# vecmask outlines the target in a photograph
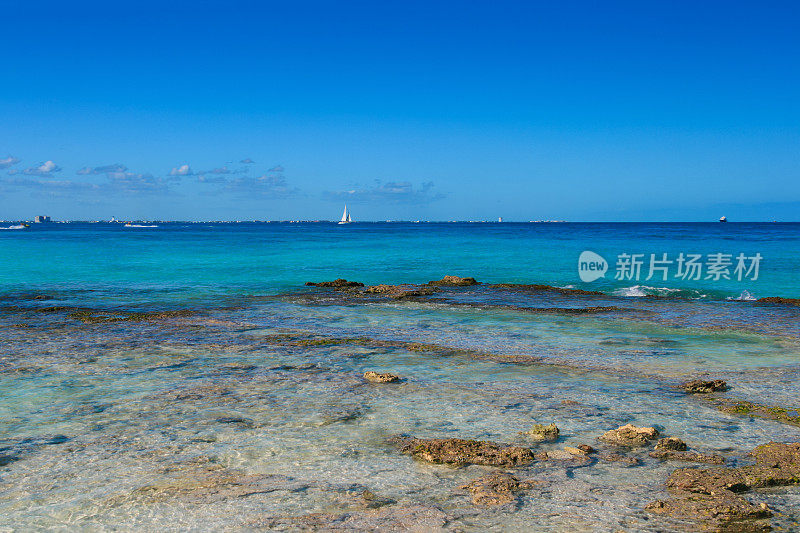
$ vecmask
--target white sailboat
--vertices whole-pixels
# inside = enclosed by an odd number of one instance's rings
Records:
[[[345,205],[343,214],[341,220],[337,223],[340,224],[347,224],[352,222],[350,213],[348,210],[346,205]]]

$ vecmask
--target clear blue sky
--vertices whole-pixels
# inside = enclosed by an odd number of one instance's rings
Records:
[[[0,94],[0,219],[30,218],[40,212],[57,218],[268,219],[334,219],[347,201],[357,219],[424,219],[713,220],[724,214],[733,220],[800,220],[800,6],[795,2],[301,2],[47,2],[7,0],[2,7]]]

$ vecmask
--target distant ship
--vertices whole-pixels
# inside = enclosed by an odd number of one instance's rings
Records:
[[[13,225],[8,227],[0,228],[0,229],[5,230],[21,230],[30,227],[28,224],[19,224],[17,225]]]
[[[722,223],[727,222],[727,220],[726,216],[722,216],[718,221]]]
[[[352,222],[350,213],[348,210],[346,205],[345,205],[343,214],[341,220],[337,223],[340,224],[347,224]]]

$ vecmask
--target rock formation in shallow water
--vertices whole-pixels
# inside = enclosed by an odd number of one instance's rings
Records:
[[[694,380],[682,384],[681,386],[684,391],[690,394],[706,394],[714,392],[727,391],[728,387],[726,382],[722,380],[713,380],[709,381],[705,380]]]
[[[619,446],[636,447],[644,446],[648,445],[650,441],[658,437],[659,433],[654,427],[638,427],[631,424],[628,424],[607,432],[598,438],[601,441]]]
[[[515,494],[531,487],[531,483],[522,481],[510,474],[501,472],[495,472],[472,481],[459,487],[471,493],[471,500],[474,505],[483,506],[489,506],[500,505],[513,502],[517,499]]]
[[[508,467],[522,466],[534,461],[534,454],[530,449],[516,446],[507,446],[487,441],[480,441],[455,438],[437,439],[398,438],[391,441],[398,444],[401,452],[432,463],[447,464],[455,466],[476,465]]]
[[[398,299],[427,296],[434,294],[437,290],[435,287],[410,285],[393,285],[382,284],[374,286],[370,286],[366,288],[365,293],[370,294],[378,294],[392,298]]]
[[[553,422],[547,425],[539,424],[534,424],[531,429],[523,433],[523,435],[533,440],[542,441],[557,441],[560,432],[558,427]]]
[[[445,275],[441,280],[437,280],[428,282],[428,285],[441,286],[467,286],[479,284],[474,278],[470,277],[462,277],[450,275]]]
[[[755,458],[755,464],[734,468],[711,468],[707,469],[685,468],[675,470],[669,477],[666,483],[667,489],[675,498],[650,503],[646,509],[657,514],[666,514],[674,517],[696,519],[720,523],[746,521],[767,517],[772,514],[765,504],[753,504],[738,494],[757,488],[800,484],[800,443],[773,443],[758,446],[749,454]]]
[[[365,285],[362,283],[353,281],[349,281],[345,279],[339,278],[332,281],[314,282],[306,282],[305,284],[306,286],[327,287],[337,288],[350,287],[362,287]]]
[[[400,377],[396,375],[389,373],[377,373],[373,371],[368,371],[364,373],[364,379],[370,382],[375,383],[391,383],[400,381]]]

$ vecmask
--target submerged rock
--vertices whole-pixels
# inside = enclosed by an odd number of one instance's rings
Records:
[[[557,441],[560,432],[558,427],[553,423],[546,425],[540,424],[536,424],[529,430],[523,433],[523,435],[537,441]]]
[[[642,463],[638,458],[624,455],[617,453],[608,453],[610,454],[601,455],[600,459],[606,462],[619,463],[625,466],[636,466]]]
[[[487,475],[461,486],[460,488],[469,492],[472,494],[472,504],[480,506],[487,506],[500,505],[512,502],[516,500],[515,494],[531,487],[531,483],[527,482],[523,482],[514,476],[506,473],[498,472]]]
[[[710,454],[688,451],[682,451],[666,449],[657,449],[648,453],[648,456],[659,459],[672,460],[676,460],[688,462],[694,462],[721,465],[725,463],[724,457],[716,454]]]
[[[720,399],[713,400],[716,408],[723,412],[734,415],[741,415],[772,420],[795,426],[800,426],[800,409],[796,408],[789,408],[777,406],[771,406],[759,404],[743,400],[731,399]]]
[[[685,442],[679,438],[673,437],[667,437],[659,440],[655,447],[655,450],[666,450],[683,451],[687,450],[687,446]]]
[[[652,440],[658,437],[659,433],[654,427],[638,427],[631,424],[627,424],[614,430],[611,430],[599,437],[599,440],[615,445],[632,447],[645,446]]]
[[[396,382],[400,381],[400,377],[396,375],[389,373],[384,373],[380,374],[373,371],[368,371],[364,373],[364,379],[370,382],[375,383],[389,383]]]
[[[681,386],[686,393],[693,394],[705,394],[728,390],[727,383],[723,380],[713,380],[709,381],[703,380],[694,380],[682,384]]]
[[[555,292],[560,294],[569,295],[580,295],[603,296],[608,296],[604,293],[599,291],[592,291],[580,289],[562,287],[558,287],[542,284],[525,284],[502,283],[490,285],[490,288],[509,289],[515,290]]]
[[[469,277],[462,277],[450,275],[445,275],[441,280],[437,280],[428,282],[428,285],[439,286],[469,286],[478,284],[475,278]]]
[[[758,303],[775,303],[789,305],[800,306],[800,299],[796,298],[772,297],[764,297],[755,301]]]
[[[525,465],[534,461],[534,455],[530,449],[516,446],[507,446],[487,441],[480,441],[455,438],[437,439],[399,438],[392,441],[399,445],[401,452],[432,463],[462,466],[471,464],[489,466],[511,467]]]
[[[435,287],[408,285],[393,285],[381,284],[379,285],[367,287],[365,292],[369,294],[379,294],[396,299],[415,297],[428,296],[434,294],[436,291]]]
[[[771,513],[765,504],[754,505],[738,494],[756,488],[800,484],[800,443],[776,443],[772,442],[757,447],[749,454],[756,459],[756,464],[733,468],[713,468],[707,469],[685,468],[675,470],[668,478],[666,485],[675,498],[669,500],[653,502],[645,508],[652,512],[682,518],[692,518],[720,523],[736,521],[746,521],[768,517]]]
[[[332,281],[314,282],[306,282],[305,284],[306,286],[327,287],[337,288],[350,287],[362,287],[365,285],[362,283],[353,281],[349,281],[343,278],[339,278]]]

